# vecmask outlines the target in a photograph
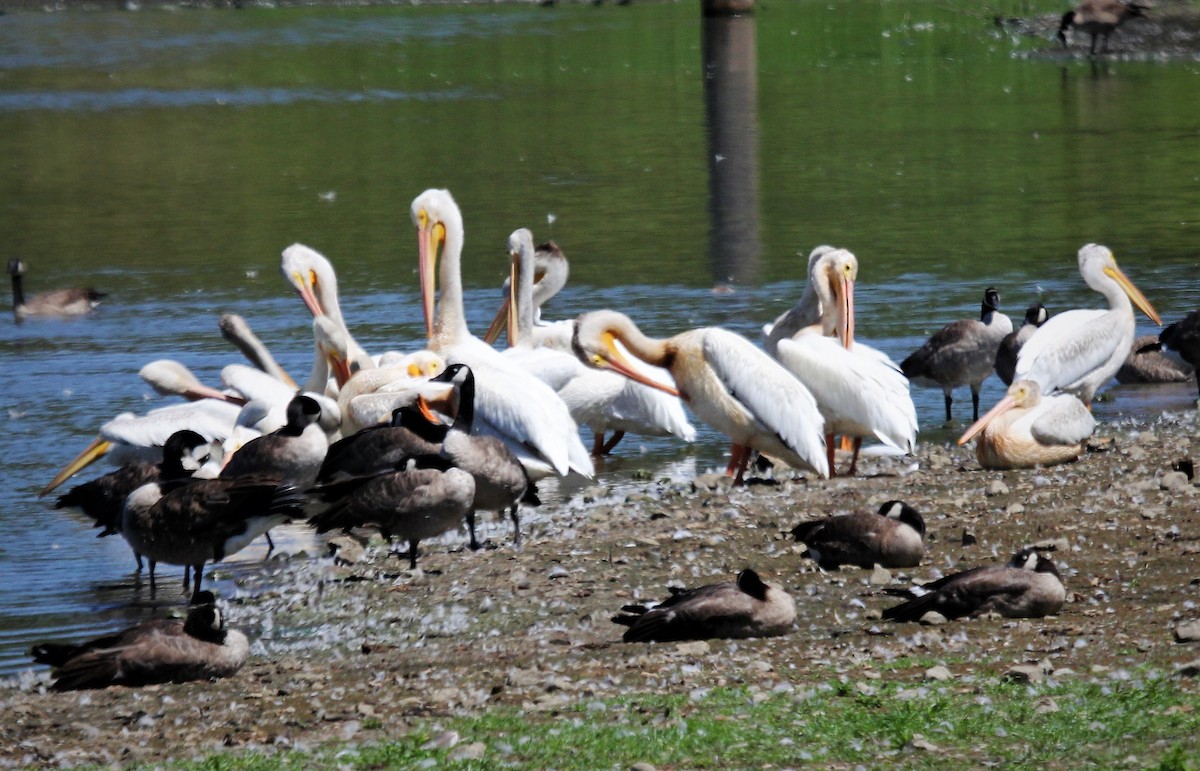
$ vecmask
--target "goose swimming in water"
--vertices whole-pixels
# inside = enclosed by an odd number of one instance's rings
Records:
[[[670,588],[671,595],[665,600],[652,606],[628,605],[622,608],[623,613],[613,617],[613,622],[629,627],[623,636],[624,642],[657,642],[719,638],[742,638],[778,636],[788,633],[796,620],[794,599],[780,585],[763,582],[754,570],[747,568],[738,574],[735,581],[708,585],[693,589]]]
[[[28,318],[60,318],[86,315],[95,309],[106,294],[91,288],[71,288],[47,291],[36,294],[27,298],[24,292],[23,279],[25,268],[23,261],[14,258],[9,261],[8,268],[12,281],[13,307],[14,320],[19,323]]]
[[[105,688],[114,684],[133,687],[161,683],[175,683],[232,676],[242,667],[249,655],[249,641],[242,632],[226,628],[222,614],[210,592],[205,591],[198,594],[185,620],[167,619],[147,621],[119,632],[79,644],[45,643],[35,646],[30,652],[35,662],[53,666],[54,687],[56,691]]]

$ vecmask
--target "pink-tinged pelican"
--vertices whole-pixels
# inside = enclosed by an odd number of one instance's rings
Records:
[[[461,212],[448,190],[428,189],[413,200],[410,215],[418,231],[419,271],[429,349],[442,356],[448,364],[464,363],[474,371],[476,379],[476,431],[498,435],[511,445],[534,478],[554,473],[565,475],[572,470],[590,478],[594,466],[565,404],[550,387],[523,371],[494,349],[470,333],[464,315],[460,264],[464,235]],[[439,280],[441,292],[434,315],[436,284]]]
[[[733,442],[730,464],[725,472],[741,483],[752,449],[799,468],[809,470],[824,478],[830,475],[823,438],[824,422],[811,393],[783,367],[741,335],[716,327],[694,329],[667,339],[646,337],[626,315],[610,310],[588,313],[578,319],[574,346],[579,357],[593,366],[613,369],[624,376],[681,397],[701,420],[728,436]],[[635,357],[647,363],[666,368],[675,379],[676,389],[657,383],[641,373],[618,347],[618,342]]]
[[[1000,343],[1013,329],[1011,319],[999,312],[1000,298],[996,288],[989,287],[985,292],[979,320],[964,319],[953,322],[937,332],[919,349],[908,356],[901,364],[902,373],[916,384],[928,387],[940,387],[944,393],[946,421],[951,422],[952,389],[964,385],[971,388],[974,421],[979,419],[979,394],[982,383],[994,370],[996,356]]]
[[[812,393],[825,422],[827,460],[831,474],[835,473],[833,454],[833,436],[853,437],[853,457],[848,474],[854,475],[863,437],[872,437],[902,452],[911,453],[915,447],[917,419],[907,380],[896,365],[881,353],[854,342],[853,290],[858,268],[857,258],[847,250],[824,247],[814,251],[805,296],[812,292],[820,309],[818,321],[784,338],[774,334],[787,323],[787,313],[774,325],[766,339],[774,345],[775,358]]]
[[[535,322],[535,276],[537,261],[531,231],[521,228],[510,235],[508,245],[511,261],[508,299],[504,307],[508,309],[509,348],[505,355],[556,390],[577,423],[590,427],[594,438],[592,453],[596,456],[609,454],[626,432],[649,436],[677,436],[689,442],[694,440],[695,433],[678,398],[615,373],[586,366],[570,352],[569,333],[566,351],[554,345],[539,346]],[[671,375],[664,370],[642,365],[643,374],[657,382],[671,384]],[[573,329],[574,321],[553,325]],[[604,433],[613,430],[612,438],[605,443]],[[558,259],[565,264],[565,257],[558,251]]]
[[[327,316],[339,326],[347,341],[347,348],[352,370],[375,368],[375,363],[349,332],[340,310],[336,274],[330,261],[318,252],[302,244],[296,243],[283,250],[281,261],[281,274],[295,289],[314,317]]]
[[[992,469],[1028,468],[1066,463],[1077,459],[1084,450],[1084,442],[1094,432],[1095,420],[1083,403],[1070,394],[1044,395],[1036,381],[1018,380],[1010,386],[1005,397],[965,432],[957,442],[960,446],[976,438],[976,455],[982,467]]]
[[[1031,380],[1039,384],[1043,394],[1071,393],[1089,406],[1096,391],[1113,377],[1128,356],[1135,333],[1135,319],[1130,299],[1158,325],[1162,323],[1156,310],[1118,267],[1112,253],[1107,247],[1088,243],[1078,251],[1078,268],[1088,286],[1106,297],[1109,309],[1076,309],[1053,316],[1023,346],[1018,356],[1014,380]]]

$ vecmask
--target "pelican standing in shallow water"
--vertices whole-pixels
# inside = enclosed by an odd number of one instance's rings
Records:
[[[1000,298],[995,288],[989,287],[985,292],[979,320],[964,319],[953,322],[937,332],[919,349],[906,358],[901,365],[904,375],[916,384],[929,387],[940,387],[944,393],[946,422],[951,422],[952,390],[965,384],[971,388],[974,421],[979,419],[979,394],[982,383],[993,372],[997,351],[1001,340],[1013,330],[1011,319],[999,312]]]
[[[1020,350],[1013,380],[1031,380],[1039,384],[1042,394],[1072,393],[1089,407],[1096,391],[1113,377],[1128,356],[1135,333],[1135,320],[1131,301],[1161,327],[1161,319],[1151,304],[1117,266],[1114,256],[1108,248],[1097,244],[1087,244],[1078,251],[1078,268],[1087,285],[1106,297],[1109,309],[1080,309],[1063,312],[1050,318]]]
[[[1083,453],[1085,440],[1094,432],[1095,421],[1089,410],[1075,397],[1069,394],[1043,395],[1040,386],[1035,381],[1019,380],[1010,385],[1006,396],[964,433],[958,441],[960,446],[976,438],[976,455],[983,468],[998,469],[1028,468],[1053,465],[1073,461]]]
[[[586,314],[578,319],[574,344],[577,355],[592,366],[612,369],[629,378],[681,397],[699,418],[732,439],[731,461],[725,472],[741,484],[752,449],[792,465],[827,478],[829,471],[823,438],[824,421],[809,390],[766,353],[741,336],[717,327],[699,328],[665,339],[648,338],[623,314],[609,310]],[[631,364],[617,345],[618,341],[631,354],[649,364],[666,368],[675,379],[676,389],[650,380]]]
[[[522,370],[468,331],[464,313],[460,265],[464,234],[461,211],[447,190],[430,189],[417,196],[411,204],[411,215],[418,232],[419,272],[429,348],[443,357],[448,364],[464,363],[474,371],[476,379],[476,430],[498,435],[510,445],[534,478],[556,473],[564,476],[571,470],[591,478],[595,470],[588,452],[580,439],[577,427],[563,401],[551,388]],[[434,314],[436,283],[440,282],[441,293]]]
[[[917,419],[907,380],[896,365],[880,352],[854,342],[853,288],[858,268],[857,258],[847,250],[819,247],[810,263],[809,287],[805,290],[806,298],[811,291],[818,301],[820,314],[816,322],[784,338],[776,334],[788,319],[787,314],[774,324],[767,336],[769,346],[773,343],[774,357],[811,392],[825,421],[825,440],[830,474],[835,474],[833,436],[853,437],[853,457],[848,473],[854,476],[863,437],[872,437],[902,452],[912,453],[915,447]]]

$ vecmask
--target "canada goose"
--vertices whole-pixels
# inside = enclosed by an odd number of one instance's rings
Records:
[[[1044,395],[1037,382],[1029,380],[1017,380],[1007,391],[1006,396],[966,431],[957,442],[961,445],[977,437],[976,454],[982,467],[994,469],[1031,468],[1075,461],[1083,452],[1085,440],[1093,434],[1096,420],[1082,402],[1073,395],[1064,393]]]
[[[194,580],[194,598],[200,592],[203,564],[210,560],[217,562],[243,548],[270,528],[302,515],[303,494],[295,485],[281,484],[278,477],[253,475],[230,478],[177,480],[168,482],[152,482],[139,487],[129,495],[122,513],[121,534],[135,552],[149,558],[151,591],[155,590],[154,573],[157,561],[185,566],[185,588],[188,584],[188,567]]]
[[[1102,53],[1108,50],[1109,37],[1114,30],[1130,18],[1139,17],[1144,18],[1149,6],[1133,2],[1126,3],[1119,0],[1084,0],[1063,15],[1057,37],[1065,49],[1068,45],[1066,32],[1073,27],[1091,35],[1090,54],[1095,55],[1098,35],[1103,37]]]
[[[524,500],[532,485],[524,468],[513,452],[497,436],[473,435],[475,391],[475,377],[470,368],[463,364],[451,364],[447,369],[429,382],[445,382],[452,386],[454,422],[442,441],[441,454],[459,468],[472,475],[475,482],[473,503],[466,515],[472,550],[481,548],[475,534],[475,512],[480,511],[508,511],[514,530],[514,544],[520,546],[519,503]]]
[[[717,638],[738,638],[780,636],[789,632],[796,618],[795,604],[792,597],[778,585],[763,582],[754,570],[747,568],[739,573],[735,581],[708,585],[693,589],[670,587],[671,596],[654,606],[628,605],[622,608],[623,613],[612,618],[613,622],[630,627],[623,635],[624,642],[653,642]]]
[[[1048,310],[1039,302],[1035,302],[1027,307],[1023,323],[1020,327],[1007,335],[1002,339],[997,350],[995,360],[995,370],[998,377],[1007,385],[1011,385],[1019,351],[1024,344],[1049,317]]]
[[[475,492],[475,482],[470,474],[453,466],[441,456],[405,456],[393,471],[329,483],[313,490],[322,500],[333,504],[309,520],[319,534],[338,528],[347,531],[356,527],[376,527],[387,541],[397,537],[408,540],[410,567],[416,569],[419,541],[439,535],[458,526],[471,508]]]
[[[1200,311],[1193,311],[1179,321],[1173,323],[1164,329],[1159,336],[1159,341],[1162,347],[1175,352],[1181,359],[1189,364],[1194,368],[1200,367]]]
[[[912,567],[920,564],[924,551],[925,522],[918,511],[902,501],[894,500],[882,504],[877,513],[855,513],[802,523],[790,531],[795,539],[808,545],[807,555],[813,559],[824,569],[834,569],[846,563],[868,569],[878,564],[886,568]]]
[[[140,686],[149,684],[209,679],[231,676],[243,666],[249,654],[248,640],[242,632],[225,628],[221,613],[212,594],[206,591],[196,597],[197,604],[189,610],[186,620],[166,619],[148,621],[117,633],[80,644],[45,643],[35,646],[30,652],[35,662],[55,667],[53,689],[57,691],[103,688],[113,685]]]
[[[415,407],[405,406],[394,410],[389,424],[370,426],[335,442],[330,446],[317,474],[315,482],[319,485],[351,477],[360,477],[394,469],[402,457],[420,455],[435,455],[441,453],[441,443],[449,429],[447,425],[432,425]]]
[[[12,280],[13,308],[14,319],[18,324],[28,317],[47,318],[77,316],[88,314],[97,307],[106,293],[99,292],[92,288],[69,288],[42,292],[26,298],[23,287],[24,263],[19,259],[9,259],[8,268]]]
[[[1037,618],[1058,613],[1065,600],[1066,592],[1054,564],[1031,547],[1016,553],[1007,565],[980,567],[949,575],[919,588],[919,594],[911,593],[912,599],[883,611],[883,618],[898,621],[919,621],[927,612],[934,611],[949,619],[993,613],[1010,618]]]
[[[1164,354],[1159,337],[1154,335],[1144,335],[1136,338],[1133,342],[1128,356],[1115,376],[1118,382],[1123,384],[1142,383],[1188,382],[1192,380],[1195,370],[1191,365]]]
[[[1001,340],[1013,330],[1011,319],[999,312],[1000,298],[996,289],[989,287],[985,292],[979,320],[965,319],[953,322],[932,335],[922,347],[907,357],[901,364],[902,371],[912,382],[928,387],[939,387],[944,391],[946,422],[951,422],[952,389],[967,384],[972,392],[973,420],[978,420],[979,395],[981,384],[993,372],[997,349]]]
[[[310,486],[315,479],[328,450],[328,438],[318,423],[322,409],[312,397],[297,394],[287,406],[287,424],[275,432],[249,441],[234,453],[221,472],[221,478],[235,478],[251,475],[271,476],[282,482],[289,482],[303,488]]]

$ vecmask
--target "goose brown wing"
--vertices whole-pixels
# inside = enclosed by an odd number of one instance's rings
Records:
[[[56,499],[55,508],[78,507],[95,522],[94,527],[103,529],[98,538],[118,533],[125,500],[133,490],[157,479],[160,473],[158,464],[147,462],[127,464],[112,472],[76,486]]]
[[[739,631],[751,628],[755,601],[731,583],[723,583],[676,594],[666,602],[642,615],[626,632],[623,639],[627,642],[667,641],[697,639],[727,636],[739,636]]]

